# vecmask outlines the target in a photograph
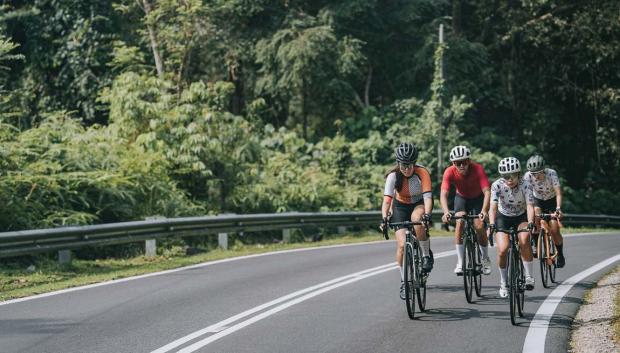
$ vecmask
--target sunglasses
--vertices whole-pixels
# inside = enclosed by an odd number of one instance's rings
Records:
[[[544,172],[541,170],[542,171],[530,172],[530,173],[535,176],[540,175]]]
[[[467,159],[465,160],[455,161],[452,163],[456,166],[460,166],[458,167],[463,166],[469,164],[469,160]]]
[[[506,180],[517,180],[519,177],[519,173],[517,172],[518,173],[513,173],[502,175],[502,179]]]
[[[400,168],[403,169],[409,169],[413,167],[415,165],[411,164],[399,163]]]

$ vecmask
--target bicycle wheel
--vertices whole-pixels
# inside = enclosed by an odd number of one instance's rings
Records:
[[[515,262],[514,250],[510,248],[508,257],[509,277],[509,284],[508,286],[509,296],[510,316],[512,325],[516,325],[516,321],[518,296],[518,273],[517,266],[519,266]]]
[[[414,319],[415,313],[415,295],[414,284],[416,281],[414,267],[413,251],[412,247],[410,243],[405,243],[405,252],[403,260],[404,270],[405,296],[405,303],[408,315],[410,319]]]
[[[520,256],[518,253],[516,261],[519,265],[519,273],[517,279],[518,279],[517,294],[517,301],[518,313],[520,317],[524,317],[524,309],[525,287],[525,282],[524,265]]]
[[[549,288],[548,281],[549,272],[548,259],[548,255],[546,243],[547,235],[544,229],[541,229],[539,234],[537,248],[538,246],[538,257],[540,265],[541,277],[542,283],[544,288]]]
[[[475,270],[474,281],[476,294],[478,297],[482,297],[481,289],[482,275],[482,256],[481,252],[480,247],[477,241],[474,241],[474,258]]]
[[[548,266],[549,277],[550,281],[553,283],[557,282],[556,281],[556,270],[557,266],[556,263],[557,259],[555,245],[554,246],[554,242],[549,236],[549,257],[553,260],[549,261],[552,263]]]
[[[472,303],[472,294],[474,285],[473,280],[474,276],[473,251],[473,244],[471,240],[467,234],[464,240],[464,252],[462,260],[462,266],[464,287],[466,299],[468,303]]]
[[[426,294],[427,290],[426,286],[426,282],[428,275],[427,273],[423,273],[421,269],[422,267],[422,257],[421,250],[418,243],[415,249],[414,272],[416,275],[418,285],[416,287],[418,306],[421,312],[425,311],[426,299]]]

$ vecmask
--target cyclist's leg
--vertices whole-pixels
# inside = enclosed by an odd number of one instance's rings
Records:
[[[418,239],[423,258],[422,265],[423,270],[427,272],[431,272],[433,265],[433,261],[430,256],[430,241],[427,237],[425,229],[423,225],[418,225],[414,227],[417,239]],[[422,199],[421,201],[415,204],[411,217],[412,222],[420,222],[424,213],[424,204]]]
[[[457,220],[455,226],[455,248],[457,252],[457,263],[454,271],[457,275],[462,273],[461,265],[462,267],[462,261],[464,254],[464,246],[462,237],[464,228],[464,220]],[[457,194],[454,199],[454,211],[456,216],[462,216],[466,214],[466,199],[462,197]]]
[[[560,268],[564,267],[565,263],[565,257],[563,251],[563,239],[561,234],[559,225],[557,221],[554,220],[549,222],[550,232],[558,254],[557,262],[557,266]]]
[[[524,232],[518,234],[518,238],[520,251],[523,262],[526,280],[526,289],[534,289],[533,268],[533,261],[532,248],[530,244],[530,238],[529,233],[522,233]],[[527,228],[527,221],[519,223],[518,229]]]
[[[498,232],[495,236],[495,242],[497,250],[497,259],[498,267],[500,274],[500,287],[499,291],[500,297],[507,297],[508,270],[507,266],[508,264],[507,257],[510,243],[508,234],[502,232]]]

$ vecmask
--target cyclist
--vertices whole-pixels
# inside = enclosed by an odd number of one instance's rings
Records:
[[[528,172],[525,173],[524,177],[533,188],[533,193],[536,214],[545,213],[555,213],[556,217],[561,220],[563,215],[561,211],[562,195],[559,179],[555,170],[549,168],[545,168],[545,162],[542,156],[538,155],[533,155],[528,160],[526,165]],[[565,264],[565,260],[563,252],[563,239],[560,231],[558,222],[553,219],[550,223],[550,232],[558,252],[557,267],[562,268]],[[540,220],[536,219],[536,229],[540,229]],[[538,233],[534,234],[535,245]],[[532,250],[536,251],[536,245]]]
[[[412,221],[417,222],[422,221],[429,222],[433,204],[431,189],[431,178],[427,169],[416,163],[418,156],[418,149],[413,143],[403,142],[395,150],[397,165],[386,175],[386,179],[382,209],[383,224],[386,223],[392,208],[391,221],[395,222]],[[416,235],[419,241],[423,257],[422,262],[422,270],[429,273],[434,265],[430,250],[430,242],[427,238],[424,226],[414,226]],[[397,246],[396,259],[400,269],[401,278],[400,295],[401,299],[405,299],[403,271],[403,258],[406,229],[397,229],[396,234]]]
[[[488,212],[490,196],[490,182],[482,166],[470,160],[471,153],[468,147],[460,145],[454,147],[450,153],[450,160],[453,165],[445,169],[441,186],[440,201],[443,211],[442,222],[448,223],[451,216],[448,206],[448,196],[451,184],[455,184],[456,192],[454,200],[454,211],[456,216],[461,216],[473,212],[478,215],[479,219],[474,220],[474,227],[483,256],[483,272],[486,276],[491,273],[490,260],[488,256],[488,245],[484,222]],[[457,262],[454,272],[458,275],[462,275],[462,261],[464,254],[464,247],[462,238],[463,228],[463,223],[460,219],[456,224],[455,231],[455,245],[457,252]]]
[[[523,228],[527,227],[531,232],[534,227],[534,200],[530,184],[525,180],[521,178],[521,170],[519,160],[513,157],[506,157],[499,162],[498,169],[501,177],[491,185],[491,200],[489,214],[489,233],[494,233],[496,229]],[[501,276],[499,294],[503,298],[508,297],[507,286],[507,255],[510,244],[509,234],[502,232],[497,232],[496,237],[498,256],[498,264]],[[533,269],[533,260],[528,233],[519,233],[519,246],[525,270],[525,285],[527,290],[532,290],[534,286]]]

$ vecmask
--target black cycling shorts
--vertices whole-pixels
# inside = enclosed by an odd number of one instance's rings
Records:
[[[399,202],[398,200],[394,198],[392,208],[392,215],[389,222],[396,223],[407,221],[411,221],[411,217],[414,209],[419,205],[424,205],[424,201],[423,199],[415,203],[411,204],[407,204]]]
[[[499,229],[507,230],[511,228],[518,229],[519,224],[524,223],[522,222],[527,222],[527,211],[518,216],[507,216],[502,214],[498,211],[496,218],[496,228]]]
[[[557,204],[556,201],[556,197],[554,197],[548,200],[543,200],[536,198],[534,198],[535,203],[534,203],[536,208],[537,207],[541,208],[542,212],[545,213],[554,213],[556,209]]]
[[[454,211],[455,213],[464,211],[467,214],[473,214],[477,215],[481,212],[484,200],[484,194],[474,198],[465,198],[457,194],[456,193],[454,200]]]

